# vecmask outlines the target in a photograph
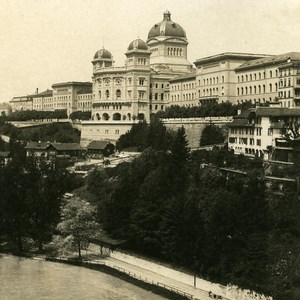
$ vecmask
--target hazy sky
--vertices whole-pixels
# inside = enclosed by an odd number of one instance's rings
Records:
[[[117,67],[124,64],[126,50],[130,42],[139,36],[142,40],[146,40],[149,31],[154,24],[162,20],[164,11],[168,9],[171,13],[172,20],[180,24],[186,31],[189,42],[188,51],[189,62],[193,62],[198,58],[228,51],[277,54],[293,51],[300,51],[300,0],[294,0],[141,0],[5,0],[0,0],[0,102],[8,101],[14,96],[26,95],[34,92],[37,87],[41,91],[51,88],[52,83],[68,81],[91,81],[92,67],[91,61],[96,51],[102,48],[104,39],[104,47],[112,52]]]

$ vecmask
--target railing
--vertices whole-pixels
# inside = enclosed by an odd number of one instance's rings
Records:
[[[118,271],[126,274],[132,277],[150,284],[158,286],[168,290],[185,297],[189,299],[194,299],[193,295],[189,293],[183,291],[175,287],[168,285],[162,283],[157,281],[152,280],[148,280],[147,277],[142,277],[140,274],[139,277],[136,273],[128,271],[122,268],[117,266],[113,266],[113,268],[118,270]],[[206,295],[207,295],[206,291],[205,294]]]

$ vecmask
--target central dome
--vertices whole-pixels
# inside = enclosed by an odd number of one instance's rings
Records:
[[[160,36],[170,36],[177,37],[186,38],[186,34],[184,29],[178,24],[172,21],[171,18],[171,14],[168,10],[164,14],[163,21],[154,25],[149,32],[148,37],[148,39]]]

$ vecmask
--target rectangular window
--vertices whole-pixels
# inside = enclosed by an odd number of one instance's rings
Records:
[[[119,130],[115,130],[115,134],[118,135],[119,135]]]
[[[139,79],[139,85],[144,85],[144,79]]]
[[[155,93],[155,100],[158,100],[158,93]]]
[[[161,100],[164,100],[164,94],[162,92],[161,96]]]
[[[261,140],[259,139],[257,139],[257,146],[261,146]]]
[[[105,134],[108,134],[109,132],[110,131],[106,129],[105,132]]]

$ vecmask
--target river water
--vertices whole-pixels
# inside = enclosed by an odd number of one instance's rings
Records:
[[[39,260],[35,260],[0,254],[0,299],[3,300],[62,300],[81,300],[85,299],[90,300],[96,299],[107,300],[113,299],[120,300],[134,299],[153,300],[162,300],[166,298],[157,295],[145,290],[112,276],[96,271],[80,267],[67,265]]]

